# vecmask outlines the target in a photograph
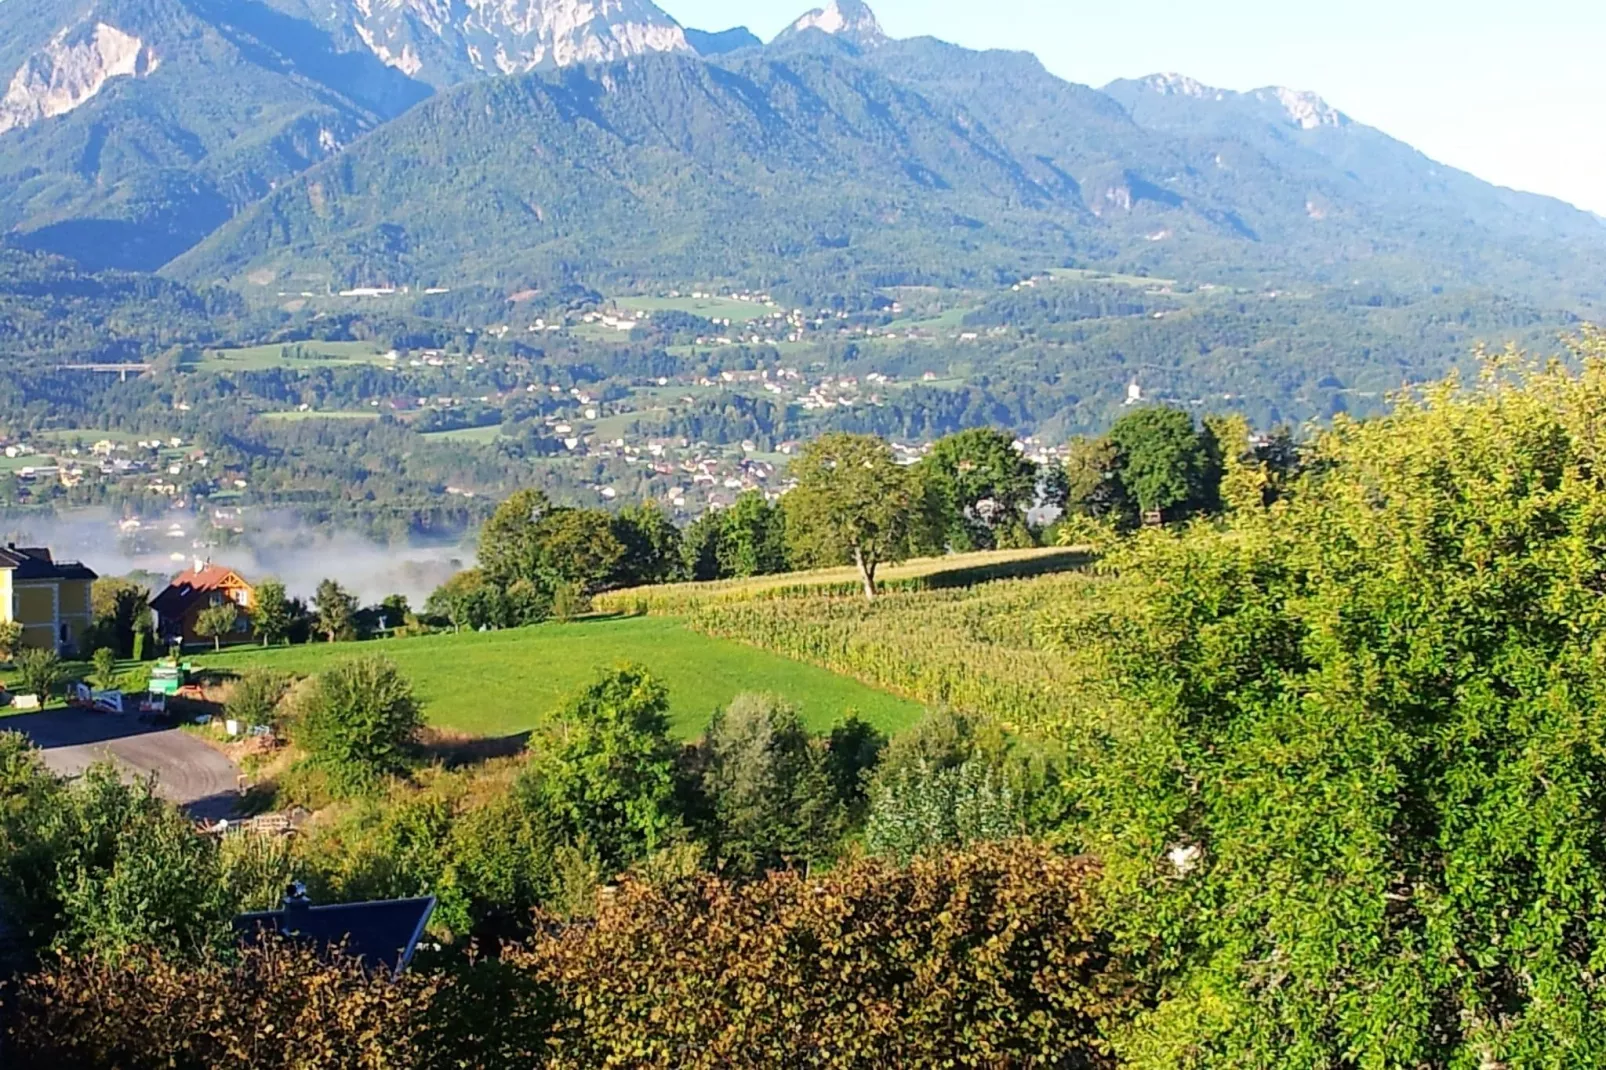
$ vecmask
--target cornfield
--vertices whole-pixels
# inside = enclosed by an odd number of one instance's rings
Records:
[[[806,596],[706,600],[686,614],[692,626],[713,636],[742,642],[825,668],[915,700],[985,717],[1015,732],[1049,733],[1081,719],[1078,712],[1095,699],[1106,679],[1094,650],[1067,649],[1060,624],[1067,607],[1096,609],[1104,584],[1087,574],[1073,573],[1026,580],[1000,581],[969,589],[906,590],[888,594],[873,604],[851,595],[813,593]]]
[[[684,616],[706,605],[787,599],[809,596],[862,596],[857,570],[846,567],[722,581],[663,585],[603,593],[592,601],[597,612],[623,614],[645,612],[654,615]],[[914,560],[882,569],[877,580],[882,591],[889,594],[971,587],[993,581],[1065,572],[1083,567],[1090,559],[1085,550],[1074,548],[1034,548],[964,554]]]

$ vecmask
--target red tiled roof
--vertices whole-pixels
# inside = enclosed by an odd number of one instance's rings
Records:
[[[225,587],[230,577],[240,577],[236,571],[223,565],[208,564],[198,570],[191,569],[177,576],[170,585],[152,600],[151,606],[164,617],[182,616],[197,598]]]

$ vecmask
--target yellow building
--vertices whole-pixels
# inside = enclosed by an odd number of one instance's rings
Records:
[[[0,549],[0,621],[16,621],[23,625],[23,646],[31,648],[52,649],[64,654],[81,654],[80,645],[93,620],[92,586],[97,574],[78,562],[56,562],[48,549],[7,546]]]

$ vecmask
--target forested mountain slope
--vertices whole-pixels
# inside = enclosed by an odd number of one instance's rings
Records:
[[[1558,201],[1505,191],[1444,167],[1302,94],[1279,90],[1218,101],[1160,92],[1168,83],[1118,84],[1108,94],[1061,80],[1027,54],[975,52],[927,39],[866,44],[810,26],[759,50],[718,57],[660,56],[463,86],[405,116],[304,179],[281,189],[173,267],[187,280],[276,279],[293,263],[304,282],[424,284],[540,280],[554,275],[665,284],[717,278],[759,285],[845,279],[862,286],[1003,278],[1050,265],[1088,265],[1234,284],[1379,284],[1424,290],[1474,285],[1580,309],[1595,303],[1606,275],[1606,226]],[[1221,105],[1196,121],[1185,106]]]
[[[1081,239],[1092,219],[1071,182],[1043,168],[1029,168],[977,124],[854,61],[807,52],[784,60],[743,55],[722,66],[691,57],[665,56],[475,84],[440,96],[271,196],[172,267],[181,278],[240,280],[264,268],[344,282],[445,284],[571,272],[594,278],[654,279],[815,277],[834,286],[956,281],[1003,265],[1016,272],[1090,253]]]
[[[154,269],[199,240],[238,210],[428,94],[428,89],[368,55],[337,50],[326,34],[249,0],[8,0],[0,6],[0,77],[10,83],[0,107],[0,230],[15,230],[21,245],[74,257],[92,268]]]

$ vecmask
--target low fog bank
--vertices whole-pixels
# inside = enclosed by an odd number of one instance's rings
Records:
[[[322,579],[334,578],[368,605],[392,594],[404,594],[416,606],[449,577],[473,564],[473,553],[460,546],[386,546],[352,533],[331,533],[313,529],[293,517],[276,514],[248,514],[230,522],[245,531],[224,530],[225,545],[210,544],[217,532],[192,515],[178,514],[134,526],[111,513],[85,512],[56,516],[0,514],[0,543],[49,547],[58,558],[81,561],[104,577],[146,573],[167,579],[206,559],[235,569],[254,584],[273,577],[285,583],[291,595],[309,599]]]

